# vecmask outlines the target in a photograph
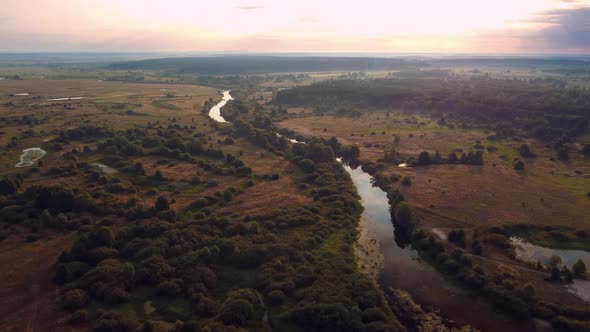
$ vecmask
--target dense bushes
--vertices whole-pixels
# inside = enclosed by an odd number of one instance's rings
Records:
[[[17,176],[13,176],[0,178],[0,195],[10,195],[15,193],[19,189],[22,184],[23,180],[22,176],[19,174],[15,175]]]

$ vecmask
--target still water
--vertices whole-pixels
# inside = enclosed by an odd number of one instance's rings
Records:
[[[38,147],[33,147],[35,148],[30,148],[23,150],[23,152],[20,157],[20,161],[14,166],[19,168],[21,167],[25,167],[33,165],[35,162],[45,156],[47,153],[46,151]]]
[[[590,252],[579,250],[573,250],[546,248],[529,243],[518,237],[511,237],[510,240],[512,244],[516,247],[516,258],[525,261],[531,261],[535,262],[539,261],[544,265],[548,265],[552,256],[560,256],[562,263],[571,269],[573,264],[579,259],[583,261],[587,267],[590,266]],[[585,300],[590,302],[590,281],[575,279],[573,284],[570,284],[564,287],[570,292]]]

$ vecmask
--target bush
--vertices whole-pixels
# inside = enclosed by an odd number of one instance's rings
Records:
[[[254,313],[254,309],[251,303],[246,300],[242,299],[232,299],[223,304],[219,314],[219,319],[228,325],[233,325],[244,326],[248,320],[252,317]]]
[[[68,323],[73,324],[78,324],[87,322],[89,317],[88,311],[84,310],[77,310],[69,317],[68,322]]]
[[[361,316],[364,323],[368,323],[378,321],[386,321],[387,317],[385,313],[381,309],[377,308],[370,308],[363,311]]]
[[[120,314],[113,312],[103,312],[98,315],[97,321],[96,319],[93,329],[94,332],[128,332],[133,331],[137,328],[139,324],[135,321],[125,317]]]
[[[519,159],[515,159],[512,164],[514,169],[520,171],[521,171],[525,169],[525,165],[523,161]]]
[[[299,166],[304,172],[309,173],[313,173],[315,170],[315,164],[312,160],[308,159],[304,159],[299,162]]]
[[[522,157],[529,158],[535,158],[536,156],[536,154],[532,152],[532,151],[528,145],[526,144],[522,144],[519,149],[519,153]]]
[[[577,275],[580,276],[584,276],[582,275],[586,274],[586,267],[584,262],[580,259],[578,259],[574,265],[572,267],[573,272]]]
[[[273,304],[280,304],[284,301],[285,297],[285,294],[280,290],[272,290],[268,295],[269,301]]]
[[[411,177],[407,176],[406,176],[402,179],[401,183],[402,185],[407,186],[411,186],[412,182],[412,181]]]
[[[165,211],[170,209],[170,204],[168,200],[168,199],[163,196],[159,196],[156,201],[154,206],[157,212],[158,211]]]
[[[63,307],[68,310],[74,310],[84,308],[86,305],[88,300],[87,295],[85,291],[81,289],[72,289],[67,292],[63,297]]]
[[[448,235],[448,240],[453,243],[462,248],[465,248],[466,244],[466,236],[464,230],[452,230]]]

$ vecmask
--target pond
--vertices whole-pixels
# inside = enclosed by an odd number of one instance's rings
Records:
[[[383,255],[383,265],[379,279],[379,285],[384,289],[391,287],[409,292],[415,301],[427,310],[439,310],[443,317],[462,325],[469,325],[483,331],[535,331],[534,321],[520,322],[493,310],[491,306],[467,290],[456,286],[452,284],[433,268],[420,260],[419,255],[416,251],[407,246],[403,248],[396,243],[394,235],[394,230],[389,210],[389,205],[386,192],[373,185],[373,178],[359,167],[354,169],[344,164],[345,169],[351,177],[361,198],[361,203],[364,208],[361,226],[366,229],[366,233],[379,242],[379,252]]]
[[[535,262],[539,261],[544,265],[548,265],[552,256],[559,256],[563,264],[570,268],[578,259],[582,259],[587,266],[590,266],[590,252],[579,250],[571,250],[547,248],[535,245],[517,237],[510,237],[511,244],[515,246],[517,259],[525,261],[531,261]]]
[[[33,147],[35,148],[30,148],[23,150],[23,152],[20,157],[20,161],[14,166],[19,168],[22,167],[27,167],[32,165],[38,160],[45,156],[47,153],[46,151],[38,147]]]
[[[556,249],[543,247],[532,244],[518,237],[511,237],[510,240],[516,249],[516,258],[525,261],[531,261],[535,262],[539,261],[544,265],[549,265],[552,256],[558,256],[561,258],[562,264],[571,269],[573,264],[579,259],[583,261],[587,267],[590,266],[590,252],[579,250]],[[586,301],[590,301],[590,281],[584,280],[574,279],[574,283],[564,286],[568,291],[576,295]]]
[[[306,144],[305,142],[301,142],[295,139],[290,139],[292,138],[285,137],[286,141],[287,140],[292,143],[297,144]],[[278,133],[276,133],[277,137],[283,137],[285,136],[283,136]]]
[[[108,174],[113,174],[118,172],[117,170],[106,165],[98,163],[91,164],[99,168],[103,173]]]
[[[58,98],[48,99],[48,101],[60,101],[75,100],[79,100],[83,98],[84,97],[65,97],[63,98]]]

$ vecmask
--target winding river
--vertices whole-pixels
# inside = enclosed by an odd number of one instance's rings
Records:
[[[535,331],[534,322],[520,322],[500,313],[495,312],[492,307],[475,296],[467,290],[454,286],[432,267],[420,261],[418,253],[409,247],[401,248],[395,242],[387,195],[384,191],[377,187],[373,186],[372,178],[369,174],[362,171],[360,167],[354,169],[343,163],[345,169],[351,177],[361,198],[361,203],[365,209],[362,215],[362,225],[367,235],[379,243],[379,250],[384,259],[379,279],[380,288],[386,289],[390,287],[404,290],[410,293],[413,299],[425,309],[438,311],[454,325],[469,325],[483,331],[530,332]],[[220,115],[220,109],[232,98],[228,91],[224,91],[222,100],[210,110],[209,115],[212,119],[218,122],[228,122]],[[289,139],[293,143],[303,143],[298,141]]]
[[[492,307],[467,290],[453,285],[432,267],[421,261],[417,252],[409,247],[402,248],[395,242],[394,231],[389,210],[389,205],[386,192],[373,185],[372,177],[359,167],[354,169],[344,164],[345,169],[351,177],[361,198],[361,203],[365,209],[362,215],[362,227],[366,229],[366,234],[379,242],[380,251],[384,259],[379,279],[380,286],[384,289],[391,287],[409,292],[414,300],[426,309],[440,312],[444,318],[454,321],[459,325],[469,325],[483,331],[536,331],[533,321],[525,322],[517,321],[506,315],[494,311]]]
[[[218,122],[224,123],[227,122],[221,115],[221,108],[226,105],[229,100],[233,100],[233,98],[230,94],[230,90],[226,90],[228,91],[223,91],[223,96],[221,101],[211,108],[208,115],[214,120]]]

